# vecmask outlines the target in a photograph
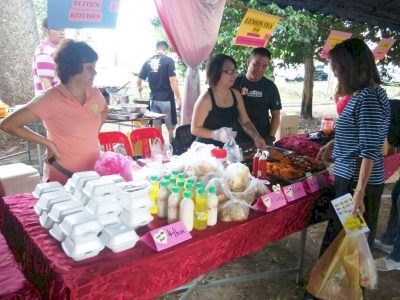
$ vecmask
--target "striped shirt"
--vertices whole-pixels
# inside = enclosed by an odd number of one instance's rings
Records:
[[[57,47],[48,41],[42,40],[36,49],[33,55],[32,69],[32,73],[34,81],[35,95],[39,95],[43,92],[43,88],[41,82],[41,78],[47,78],[51,80],[52,87],[58,83],[58,78],[56,74],[56,65],[54,61],[54,54]]]
[[[382,148],[385,138],[387,134],[390,120],[390,108],[387,96],[385,91],[380,88],[365,88],[356,93],[352,98],[337,121],[335,132],[336,137],[335,142],[333,156],[335,162],[334,169],[334,175],[347,179],[358,180],[362,158],[367,158],[374,161],[373,168],[367,184],[380,184],[384,183],[384,172]]]

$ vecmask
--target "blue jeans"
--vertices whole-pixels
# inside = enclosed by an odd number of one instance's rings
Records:
[[[400,180],[398,180],[395,186],[392,191],[392,205],[388,222],[387,228],[385,232],[380,239],[384,244],[390,245],[394,246],[393,250],[388,257],[399,263],[400,261]]]

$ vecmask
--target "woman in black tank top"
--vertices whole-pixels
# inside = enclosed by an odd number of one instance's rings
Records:
[[[219,54],[209,59],[206,69],[207,79],[210,85],[209,89],[197,99],[194,109],[191,126],[191,133],[196,136],[196,140],[203,143],[213,144],[221,148],[228,141],[231,136],[236,136],[231,132],[236,132],[240,126],[252,137],[257,148],[261,149],[265,149],[266,145],[247,115],[241,95],[237,90],[231,89],[235,81],[237,74],[236,62],[231,57],[223,54]]]

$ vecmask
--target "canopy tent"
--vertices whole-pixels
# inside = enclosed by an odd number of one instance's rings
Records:
[[[353,20],[364,23],[364,22],[384,28],[386,27],[392,30],[400,32],[400,0],[387,0],[383,1],[369,0],[309,0],[305,1],[291,0],[257,0],[261,4],[267,4],[274,3],[283,8],[287,6],[291,6],[295,9],[305,9],[313,13],[330,14],[342,19]]]

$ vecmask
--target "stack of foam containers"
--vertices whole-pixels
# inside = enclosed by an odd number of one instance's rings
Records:
[[[77,261],[96,256],[106,246],[114,252],[120,252],[134,247],[139,238],[133,228],[147,224],[153,219],[149,211],[152,201],[147,197],[148,184],[126,183],[120,175],[110,175],[101,177],[94,171],[76,173],[69,179],[64,187],[56,182],[45,183],[37,185],[33,193],[38,200],[34,207],[42,226],[49,230],[50,235],[60,242],[66,255]],[[120,212],[124,212],[125,224],[121,224]]]
[[[136,228],[147,224],[153,220],[153,218],[150,212],[150,209],[153,204],[148,195],[148,187],[143,187],[138,186],[133,182],[124,182],[117,184],[118,192],[118,197],[121,205],[123,209],[120,215],[120,218],[123,223],[130,227]]]
[[[88,181],[82,191],[83,195],[88,199],[89,199],[86,205],[87,209],[96,216],[100,223],[104,226],[111,224],[120,223],[119,215],[122,209],[118,201],[117,188],[115,183],[109,178],[102,178],[104,177],[94,180]]]
[[[104,245],[97,235],[102,231],[103,227],[99,222],[96,217],[96,216],[85,210],[79,212],[65,216],[59,227],[65,238],[62,243],[62,247],[67,256],[71,257],[73,260],[78,261],[92,257],[97,256],[100,251],[104,249]]]
[[[42,227],[49,229],[53,227],[54,221],[49,217],[49,213],[54,205],[58,203],[72,200],[72,197],[68,194],[66,192],[63,186],[57,182],[51,182],[49,183],[44,183],[38,184],[32,194],[38,200],[34,206],[34,210],[39,217],[39,221]]]

